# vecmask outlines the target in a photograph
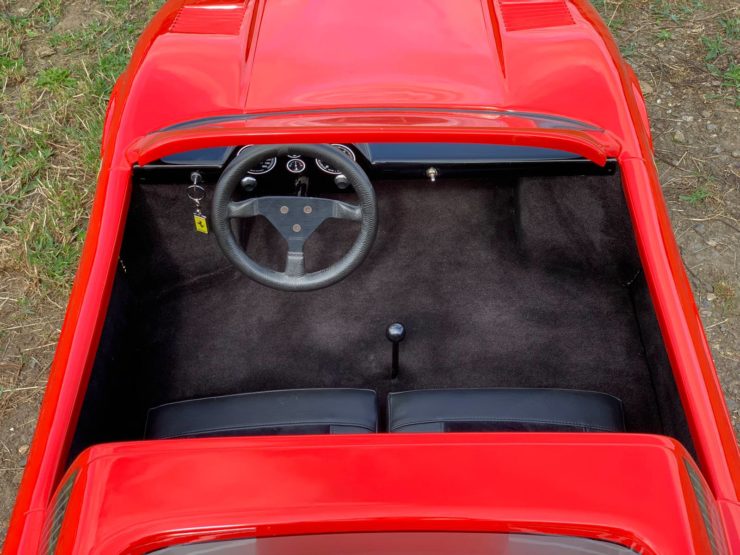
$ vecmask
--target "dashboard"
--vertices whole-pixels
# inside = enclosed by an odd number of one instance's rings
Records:
[[[446,176],[479,175],[491,172],[515,172],[520,175],[555,174],[562,175],[615,173],[617,163],[612,160],[603,168],[576,154],[556,150],[530,147],[463,143],[365,143],[351,144],[333,143],[332,146],[359,164],[371,178],[427,178],[433,182]],[[187,178],[192,171],[198,170],[207,182],[215,181],[223,170],[233,159],[249,150],[253,145],[230,146],[189,151],[166,156],[148,165],[134,168],[134,177],[143,182],[160,182]],[[333,186],[340,183],[339,172],[324,161],[295,154],[288,154],[283,156],[267,158],[249,170],[248,175],[256,182],[265,183],[280,180],[304,178]]]

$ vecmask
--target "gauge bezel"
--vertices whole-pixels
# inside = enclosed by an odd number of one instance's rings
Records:
[[[348,145],[336,143],[332,143],[331,146],[335,148],[356,162],[357,160],[356,155],[352,149]],[[342,173],[339,171],[333,170],[329,170],[327,165],[321,160],[317,158],[315,162],[318,168],[323,172],[327,174],[335,176]]]
[[[265,160],[269,161],[269,165],[268,169],[262,170],[257,170],[253,169],[247,170],[247,173],[251,175],[264,175],[272,171],[276,167],[277,163],[277,157],[273,157]],[[237,152],[235,157],[238,157],[242,152],[248,148],[249,148],[255,145],[245,145],[240,148]]]
[[[289,158],[285,166],[287,171],[293,174],[300,174],[304,172],[307,168],[305,161],[301,158]],[[290,164],[294,162],[299,163],[303,166],[298,170],[294,170],[290,168]]]

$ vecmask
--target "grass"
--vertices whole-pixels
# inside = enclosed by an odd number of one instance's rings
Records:
[[[740,17],[720,17],[720,23],[723,29],[725,36],[730,40],[740,40]]]
[[[688,194],[682,195],[679,196],[679,199],[690,204],[695,205],[703,202],[710,197],[712,193],[707,187],[703,185],[699,185],[692,191]]]
[[[723,279],[714,284],[713,290],[719,301],[724,311],[732,311],[737,303],[737,294],[730,280]]]
[[[737,62],[738,48],[737,43],[740,39],[740,18],[732,16],[720,18],[719,23],[720,31],[712,36],[702,36],[701,42],[706,52],[705,59],[707,70],[711,75],[720,79],[721,86],[728,96],[734,99],[734,107],[740,107],[740,67]]]
[[[4,82],[15,83],[19,81],[23,78],[25,71],[25,66],[20,49],[20,44],[5,36],[0,36],[0,82]]]
[[[707,52],[705,57],[705,61],[714,61],[726,52],[726,48],[723,37],[720,35],[716,35],[713,37],[702,37],[701,41]]]
[[[46,90],[57,91],[67,88],[74,88],[78,81],[72,76],[69,70],[62,68],[51,67],[40,72],[36,80],[36,86]]]
[[[702,0],[655,0],[650,3],[650,10],[655,19],[659,21],[666,21],[678,24],[691,17],[696,13],[705,10],[706,6]]]
[[[736,92],[736,93],[740,94],[740,65],[732,62],[728,68],[723,74],[723,84],[728,87],[733,88]]]
[[[79,14],[74,22],[63,20],[62,0],[41,0],[25,10],[15,9],[13,3],[0,1],[0,145],[0,271],[25,274],[39,292],[66,294],[72,279],[85,233],[88,211],[97,174],[101,124],[109,93],[117,77],[125,67],[138,34],[161,2],[153,0],[134,1],[108,0],[86,3],[87,11]]]
[[[725,99],[736,108],[740,107],[740,70],[738,60],[740,49],[740,19],[737,15],[738,9],[724,9],[712,14],[717,8],[709,5],[702,0],[592,0],[613,33],[619,38],[625,21],[631,21],[629,11],[638,10],[650,15],[651,26],[658,27],[654,35],[656,42],[662,46],[689,36],[689,41],[699,43],[693,45],[687,44],[689,50],[701,50],[706,77],[718,82],[720,88],[707,97],[710,99]],[[641,53],[630,39],[631,31],[625,31],[626,40],[620,45],[623,57],[634,63]]]

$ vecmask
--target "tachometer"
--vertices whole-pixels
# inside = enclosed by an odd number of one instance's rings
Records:
[[[328,164],[319,159],[315,159],[316,164],[320,169],[326,173],[333,175],[339,175],[341,172],[335,169]],[[356,157],[354,151],[346,145],[342,144],[332,144],[332,146],[343,153],[354,161],[356,161]]]
[[[262,175],[267,173],[273,170],[277,163],[277,157],[271,157],[263,160],[256,166],[248,170],[247,173],[253,175]],[[247,149],[254,145],[246,145],[239,149],[236,156],[238,156]]]

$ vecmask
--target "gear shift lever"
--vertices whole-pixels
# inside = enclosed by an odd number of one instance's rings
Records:
[[[399,370],[399,346],[405,337],[406,331],[404,325],[397,322],[389,325],[386,330],[386,336],[388,340],[392,342],[392,362],[390,378],[393,379],[397,377]]]

